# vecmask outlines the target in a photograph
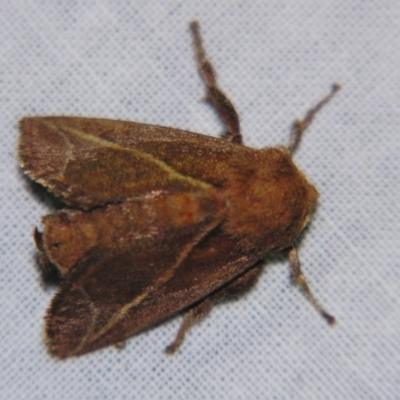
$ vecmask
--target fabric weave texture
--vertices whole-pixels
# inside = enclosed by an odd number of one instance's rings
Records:
[[[400,259],[400,199],[400,52],[397,44],[400,32],[400,2],[388,1],[336,0],[323,2],[286,0],[220,2],[209,0],[183,2],[175,0],[66,2],[16,0],[0,2],[0,258],[1,305],[0,332],[0,399],[19,399],[396,399],[400,392]],[[301,262],[315,296],[338,320],[338,325],[331,329],[289,281],[288,260],[277,257],[269,258],[256,287],[237,300],[219,305],[190,332],[177,355],[168,357],[162,351],[173,339],[181,321],[181,315],[128,340],[124,349],[107,348],[87,356],[60,362],[49,357],[43,339],[43,315],[56,289],[42,284],[32,237],[33,226],[40,226],[40,217],[53,209],[47,196],[23,176],[17,161],[18,120],[27,115],[71,115],[120,119],[174,127],[217,136],[223,129],[212,109],[202,102],[204,86],[196,70],[188,25],[193,18],[200,20],[205,48],[216,69],[220,84],[239,111],[245,144],[257,148],[288,142],[291,124],[327,93],[331,84],[338,81],[343,87],[333,101],[317,115],[293,158],[322,195],[309,227],[297,243]]]

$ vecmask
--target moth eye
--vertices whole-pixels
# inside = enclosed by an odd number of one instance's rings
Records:
[[[55,249],[59,249],[62,245],[61,243],[57,242],[53,243],[52,243],[51,247]]]

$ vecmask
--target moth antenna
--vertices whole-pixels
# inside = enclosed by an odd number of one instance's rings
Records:
[[[337,83],[333,83],[331,90],[326,96],[307,112],[306,117],[302,120],[296,120],[293,124],[291,131],[290,139],[288,149],[291,154],[296,150],[303,134],[303,133],[312,122],[316,113],[320,111],[333,97],[340,89],[342,87]]]
[[[299,285],[302,291],[306,297],[329,324],[332,325],[336,323],[335,317],[326,312],[313,296],[306,280],[301,269],[301,264],[296,250],[293,246],[289,252],[289,259],[291,271],[291,279],[292,283]]]

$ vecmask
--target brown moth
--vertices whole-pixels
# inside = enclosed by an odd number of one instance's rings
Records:
[[[61,274],[61,287],[53,299],[45,317],[45,333],[50,353],[59,358],[81,355],[121,341],[185,309],[186,313],[175,340],[166,350],[170,353],[175,351],[194,322],[203,318],[217,301],[242,292],[254,284],[263,266],[263,259],[269,252],[288,251],[292,282],[299,285],[310,301],[331,325],[335,319],[324,311],[312,295],[302,273],[294,243],[308,221],[318,198],[317,190],[294,164],[291,156],[302,134],[320,108],[330,100],[339,87],[336,83],[330,93],[308,112],[304,120],[294,122],[289,145],[276,148],[253,149],[243,146],[238,116],[233,105],[217,85],[215,72],[203,49],[198,22],[191,22],[191,27],[198,68],[206,87],[208,101],[226,126],[222,139],[166,127],[114,120],[68,117],[30,117],[21,119],[19,153],[21,166],[30,177],[60,198],[69,207],[43,217],[43,232],[35,231],[34,236],[43,268]]]

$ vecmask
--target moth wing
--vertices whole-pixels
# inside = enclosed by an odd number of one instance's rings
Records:
[[[79,262],[67,277],[60,291],[53,299],[46,318],[46,334],[51,354],[61,358],[79,355],[119,342],[163,320],[198,301],[219,288],[256,263],[261,258],[259,254],[246,252],[230,237],[224,233],[221,227],[217,227],[211,234],[207,234],[200,242],[198,233],[181,235],[176,232],[167,239],[150,243],[139,241],[133,244],[107,249],[98,249]],[[208,231],[211,225],[203,228],[203,233]]]
[[[142,133],[136,131],[140,124],[119,123],[115,121],[105,120],[103,125],[94,119],[51,117],[24,118],[20,124],[21,136],[19,147],[19,155],[21,166],[31,178],[46,187],[68,204],[87,210],[101,205],[139,198],[153,194],[155,190],[161,193],[173,193],[209,189],[210,185],[184,175],[145,149],[141,149],[117,140],[112,141],[95,134],[108,129],[110,136],[118,136],[121,129],[125,135],[129,133],[134,136]]]
[[[204,189],[207,184],[220,187],[227,181],[227,170],[239,158],[246,160],[254,157],[254,149],[237,145],[221,139],[176,129],[132,122],[98,119],[67,117],[34,117],[23,119],[20,124],[21,137],[19,147],[19,156],[22,167],[30,177],[49,189],[68,204],[86,209],[105,204],[147,195],[153,190],[176,192],[182,190]]]

